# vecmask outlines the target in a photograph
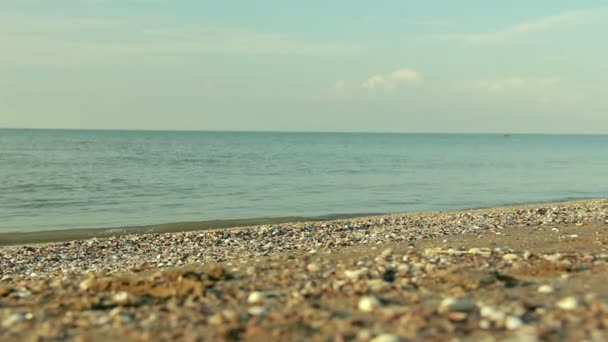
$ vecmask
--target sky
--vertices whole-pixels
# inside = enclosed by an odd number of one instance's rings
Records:
[[[1,0],[0,11],[0,128],[27,128],[309,131],[576,133],[608,133],[608,5],[605,1],[529,0],[492,1],[322,0],[295,1],[285,0],[233,1],[173,0]]]

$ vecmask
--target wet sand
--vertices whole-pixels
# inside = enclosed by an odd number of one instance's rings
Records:
[[[125,227],[103,228],[81,228],[43,231],[37,232],[20,232],[0,233],[0,246],[13,246],[27,244],[35,244],[78,240],[96,238],[103,238],[136,234],[169,233],[195,231],[224,228],[286,223],[292,222],[311,221],[320,221],[324,218],[311,218],[294,216],[292,217],[260,218],[244,219],[218,220],[167,223],[154,225],[130,226]]]
[[[427,340],[600,341],[608,339],[608,229],[608,199],[443,213],[394,215],[323,222],[293,223],[199,232],[135,235],[31,246],[4,247],[0,249],[0,338],[4,340],[60,339],[96,341],[109,340],[178,340],[389,341]]]

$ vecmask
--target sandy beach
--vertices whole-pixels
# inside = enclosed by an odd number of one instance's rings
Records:
[[[61,242],[0,247],[0,340],[49,340],[114,341],[132,340],[373,341],[377,342],[421,340],[605,341],[608,333],[608,200],[590,200],[451,212],[390,215],[316,222],[277,223],[258,226],[164,233],[134,234]]]

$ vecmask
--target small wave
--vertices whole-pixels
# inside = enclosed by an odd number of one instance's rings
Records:
[[[12,209],[40,209],[51,208],[74,207],[79,207],[84,206],[91,205],[91,201],[76,201],[68,200],[64,201],[50,200],[35,199],[28,202],[19,202],[10,204],[6,205],[7,208]]]
[[[386,201],[382,203],[387,205],[394,206],[398,206],[417,205],[424,203],[421,201]]]
[[[18,184],[5,186],[3,189],[3,192],[21,193],[34,192],[43,190],[54,191],[69,191],[74,189],[73,185],[59,184],[46,184],[30,183],[25,184]]]
[[[5,191],[18,190],[26,190],[35,189],[38,187],[37,184],[29,183],[27,184],[18,184],[5,186],[4,189]]]
[[[181,159],[177,159],[174,161],[178,163],[189,164],[214,164],[222,162],[222,160],[221,159],[213,158],[205,158],[201,159],[193,158],[183,158]]]

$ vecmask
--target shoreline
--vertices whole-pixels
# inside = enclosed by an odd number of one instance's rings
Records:
[[[603,200],[607,198],[597,198],[567,199],[562,200],[541,202],[504,204],[495,207],[487,206],[449,210],[391,213],[363,213],[341,214],[330,214],[318,216],[289,216],[207,220],[197,221],[171,222],[154,224],[108,227],[78,228],[58,229],[22,232],[6,232],[0,233],[0,246],[16,246],[26,244],[41,244],[57,242],[63,242],[96,238],[106,238],[114,236],[122,236],[136,234],[159,234],[201,231],[219,229],[229,229],[260,226],[264,225],[297,223],[335,221],[362,218],[377,218],[397,216],[408,216],[430,215],[443,213],[491,210],[501,210],[520,209],[538,206],[548,206],[574,204],[580,202]]]

